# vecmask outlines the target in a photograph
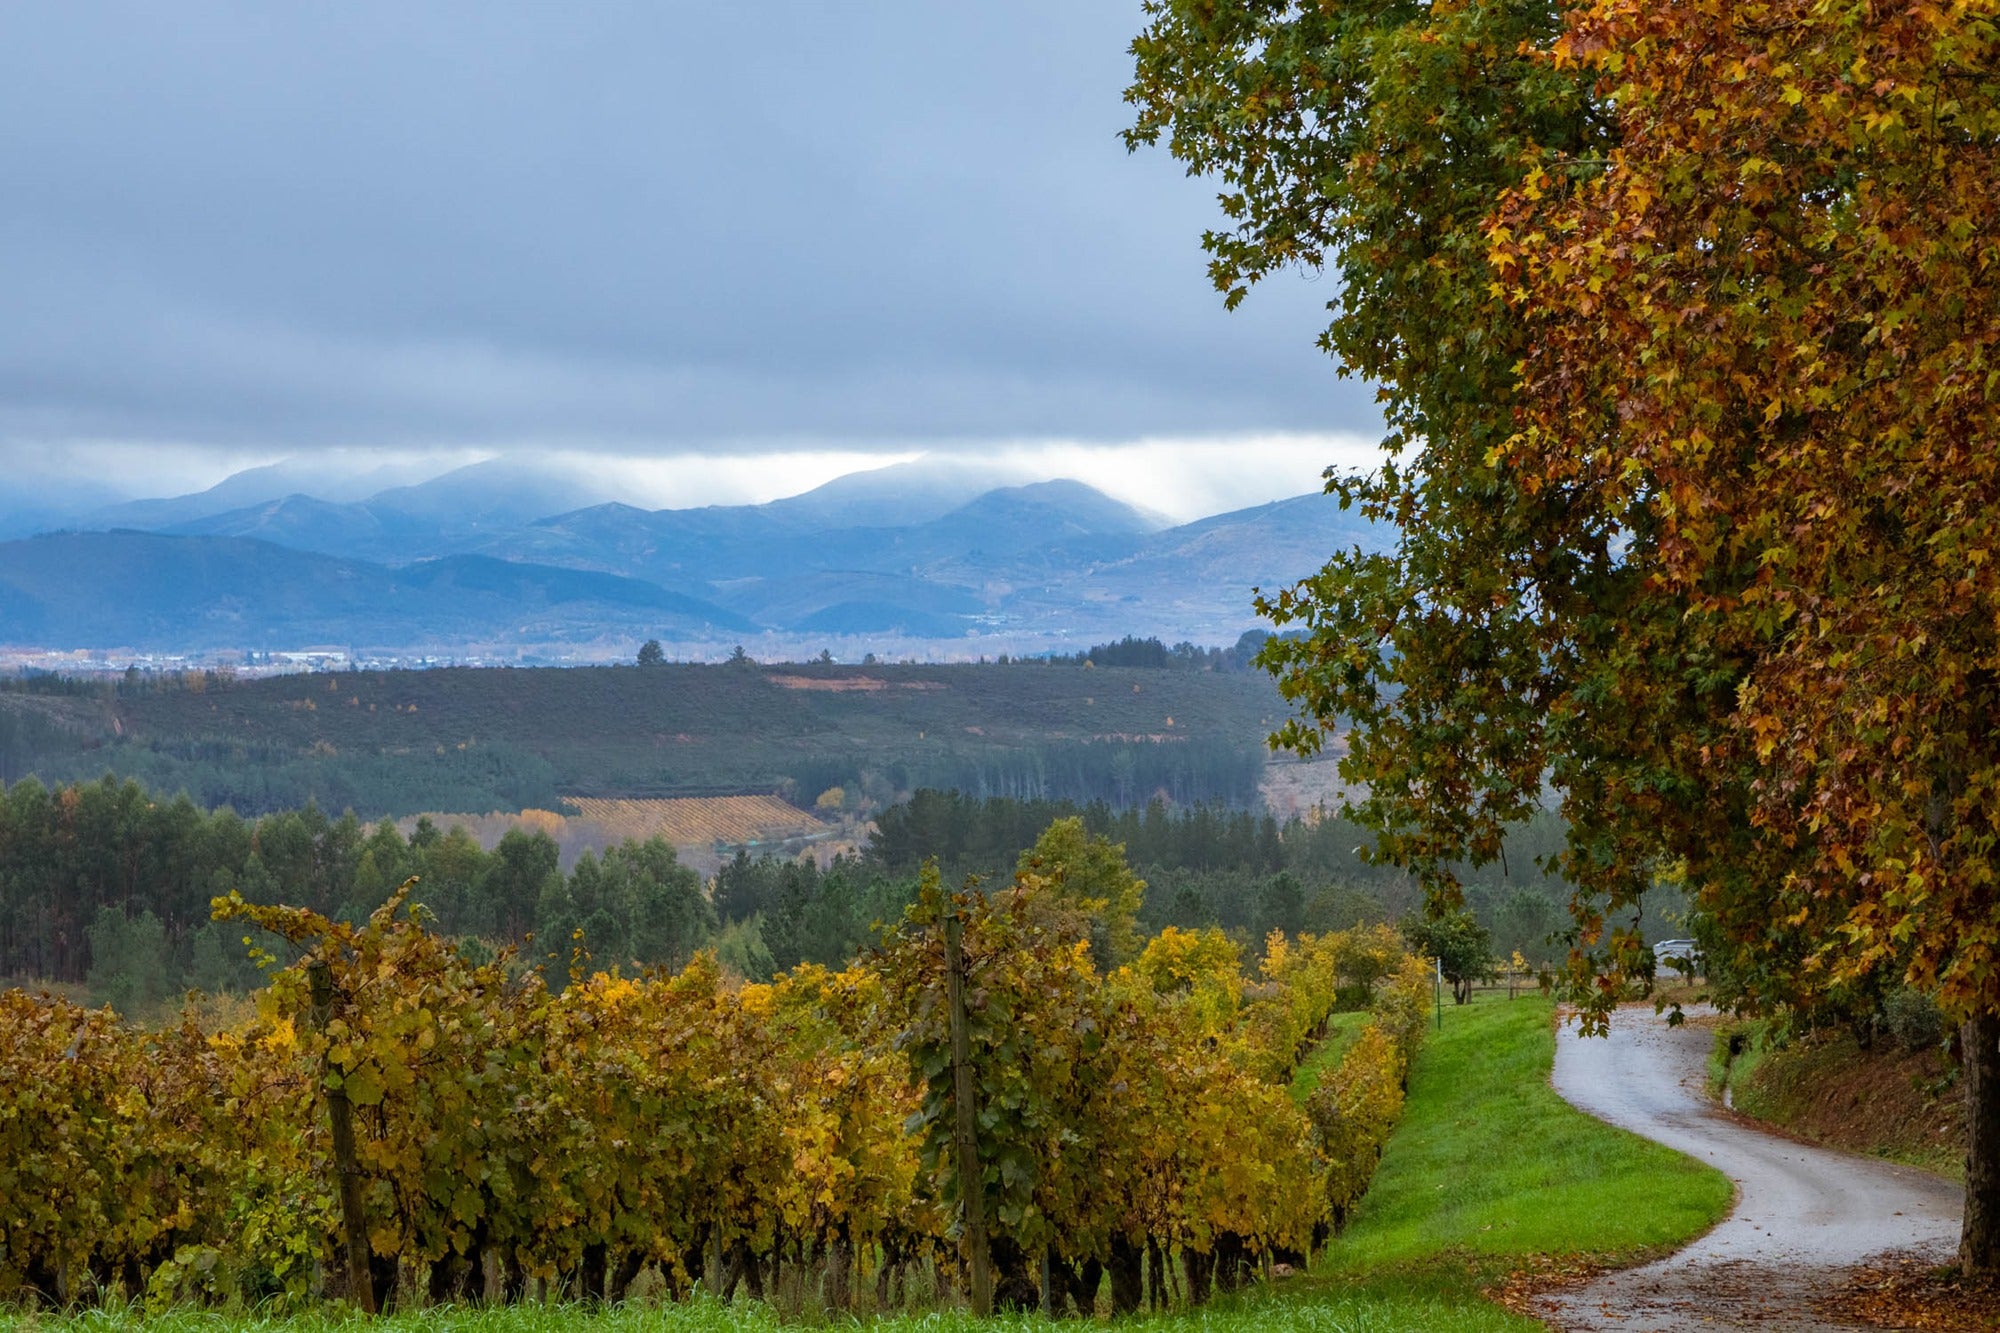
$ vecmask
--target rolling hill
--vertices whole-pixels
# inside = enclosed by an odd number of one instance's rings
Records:
[[[1262,672],[1088,667],[1065,663],[927,665],[700,665],[318,672],[253,680],[140,678],[88,692],[33,681],[0,688],[0,782],[35,774],[47,781],[91,779],[110,771],[246,812],[318,804],[368,815],[552,808],[565,797],[672,797],[783,791],[805,802],[835,785],[881,800],[924,785],[999,795],[1142,800],[1161,792],[1176,802],[1255,803],[1265,761],[1264,738],[1283,720],[1285,704]]]

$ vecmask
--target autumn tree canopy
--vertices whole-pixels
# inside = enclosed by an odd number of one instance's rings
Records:
[[[1641,960],[1619,911],[1660,877],[1680,878],[1716,924],[1753,996],[1781,1000],[1887,977],[1918,985],[1964,1022],[1973,1127],[1963,1259],[1971,1269],[2000,1269],[2000,894],[1995,894],[2000,608],[1992,557],[2000,526],[1995,418],[2000,97],[1993,4],[1665,0],[1419,6],[1238,0],[1155,0],[1135,50],[1133,143],[1165,141],[1196,172],[1219,174],[1230,227],[1206,237],[1214,279],[1233,303],[1260,277],[1292,263],[1327,266],[1342,282],[1323,343],[1343,367],[1381,384],[1393,461],[1373,478],[1330,477],[1329,487],[1399,531],[1389,554],[1345,553],[1267,607],[1309,637],[1273,640],[1264,657],[1306,715],[1281,738],[1310,751],[1336,721],[1350,730],[1344,767],[1389,855],[1425,871],[1450,899],[1449,860],[1492,856],[1500,829],[1556,789],[1573,831],[1564,867],[1579,888],[1578,988]]]

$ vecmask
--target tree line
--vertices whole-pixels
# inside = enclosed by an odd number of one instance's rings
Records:
[[[563,948],[578,931],[608,961],[677,966],[712,937],[714,922],[702,879],[663,841],[630,842],[581,858],[564,874],[557,845],[546,833],[512,830],[489,852],[458,826],[446,831],[423,819],[407,839],[390,820],[365,826],[350,813],[333,818],[313,805],[248,821],[229,810],[203,811],[185,796],[154,801],[137,783],[108,780],[50,790],[33,779],[15,784],[0,797],[0,975],[88,985],[121,1006],[141,1008],[188,987],[214,991],[242,989],[257,979],[242,946],[242,932],[211,920],[211,900],[234,892],[256,901],[281,901],[339,920],[364,920],[408,877],[418,878],[428,919],[453,936],[517,945],[534,936]]]
[[[108,780],[50,789],[30,779],[0,791],[0,976],[81,985],[124,1012],[142,1012],[186,990],[237,991],[256,983],[239,931],[210,921],[209,902],[234,891],[253,901],[284,901],[341,921],[361,921],[407,878],[418,878],[416,897],[440,932],[497,947],[513,945],[561,970],[577,946],[599,965],[676,967],[705,947],[737,974],[758,979],[808,963],[843,966],[914,900],[923,863],[936,859],[949,883],[1006,884],[1053,826],[1073,824],[1079,833],[1115,846],[1136,870],[1132,918],[1145,931],[1218,929],[1253,952],[1271,931],[1319,933],[1408,918],[1421,906],[1417,885],[1400,871],[1368,860],[1366,830],[1336,817],[1286,823],[1242,810],[1014,800],[926,790],[883,812],[867,848],[826,864],[739,851],[708,883],[663,841],[629,841],[563,866],[559,846],[543,831],[516,827],[486,849],[467,830],[420,819],[407,837],[392,820],[371,824],[310,805],[254,819],[148,794],[138,783]],[[1544,819],[1515,833],[1512,876],[1475,880],[1466,900],[1501,958],[1516,950],[1540,964],[1559,960],[1564,886],[1533,868],[1538,849],[1561,844],[1560,822]],[[1680,930],[1656,921],[1644,927],[1659,936]]]
[[[1122,809],[1108,803],[982,799],[957,791],[925,790],[878,815],[868,854],[892,871],[909,871],[934,856],[950,875],[1002,879],[1014,870],[1017,853],[1057,819],[1078,818],[1087,831],[1119,845],[1147,882],[1140,918],[1151,928],[1215,926],[1252,941],[1271,930],[1317,932],[1409,918],[1422,908],[1422,887],[1414,877],[1374,856],[1375,836],[1365,825],[1333,814],[1281,823],[1265,812],[1207,807],[1177,810],[1157,801]],[[1542,812],[1507,831],[1504,858],[1482,867],[1461,866],[1464,909],[1488,934],[1496,957],[1518,952],[1538,965],[1559,961],[1568,950],[1568,884],[1546,866],[1565,846],[1565,825],[1557,815]],[[1629,929],[1649,940],[1685,933],[1677,895],[1667,886],[1623,920]]]
[[[1156,636],[1141,638],[1128,635],[1116,641],[1095,645],[1076,654],[1050,654],[1046,660],[1053,664],[1060,664],[1157,669],[1227,671],[1254,669],[1257,654],[1270,634],[1262,630],[1249,630],[1240,635],[1235,643],[1225,646],[1201,646],[1188,641],[1180,641],[1170,646]]]

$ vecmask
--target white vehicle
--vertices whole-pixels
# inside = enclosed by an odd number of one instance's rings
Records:
[[[1653,947],[1657,968],[1661,970],[1671,969],[1686,975],[1693,975],[1701,971],[1702,957],[1699,943],[1692,939],[1672,939],[1656,942]]]

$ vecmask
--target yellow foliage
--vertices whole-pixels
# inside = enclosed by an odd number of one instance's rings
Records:
[[[546,832],[551,836],[560,838],[566,830],[568,821],[564,815],[553,811],[535,808],[529,808],[521,810],[516,818],[519,826],[525,829]]]
[[[1148,942],[1131,968],[1157,995],[1182,997],[1204,1035],[1213,1035],[1232,1025],[1244,991],[1239,947],[1218,929],[1187,931],[1170,926]]]
[[[825,822],[773,796],[732,796],[728,797],[635,799],[569,798],[567,804],[577,807],[579,820],[596,825],[614,837],[645,840],[656,836],[681,847],[760,842],[807,836],[826,831]]]
[[[1299,1050],[1326,1027],[1342,939],[1273,936],[1255,982],[1221,932],[1165,930],[1108,979],[1093,966],[1090,943],[1050,923],[1051,888],[1032,872],[1014,893],[946,899],[935,886],[881,950],[839,972],[806,964],[768,984],[731,985],[707,952],[673,976],[579,975],[558,993],[507,954],[476,964],[426,928],[403,887],[362,925],[222,898],[217,913],[284,936],[331,978],[334,1002],[323,1023],[311,1007],[304,963],[278,970],[250,1014],[215,1032],[188,1015],[179,1027],[146,1035],[74,1006],[0,993],[0,1171],[7,1173],[8,1233],[0,1252],[0,1301],[35,1285],[82,1293],[92,1272],[138,1272],[151,1300],[238,1301],[251,1291],[305,1299],[335,1260],[337,1230],[324,1090],[343,1087],[353,1106],[368,1237],[377,1254],[415,1268],[496,1260],[516,1272],[573,1282],[596,1252],[652,1264],[683,1290],[698,1273],[702,1245],[764,1252],[802,1237],[944,1257],[953,1250],[948,1033],[942,1014],[941,912],[964,913],[974,1052],[995,1233],[1082,1259],[1153,1239],[1173,1250],[1307,1248],[1320,1224],[1353,1202],[1401,1105],[1401,1075],[1422,1032],[1423,964],[1408,959],[1378,996],[1378,1016],[1301,1109],[1285,1087]]]
[[[1087,832],[1079,816],[1053,821],[1033,847],[1021,853],[1017,866],[1017,882],[1033,881],[1050,899],[1071,907],[1100,931],[1111,964],[1127,961],[1138,952],[1137,916],[1146,886],[1126,865],[1123,846]]]
[[[1402,1058],[1394,1040],[1375,1022],[1364,1027],[1339,1064],[1323,1077],[1305,1106],[1324,1165],[1326,1197],[1336,1228],[1365,1191],[1403,1106]]]
[[[1404,1071],[1413,1059],[1427,1029],[1433,1001],[1434,968],[1431,960],[1410,955],[1404,959],[1385,985],[1378,991],[1373,1009],[1375,1021],[1396,1046]]]

